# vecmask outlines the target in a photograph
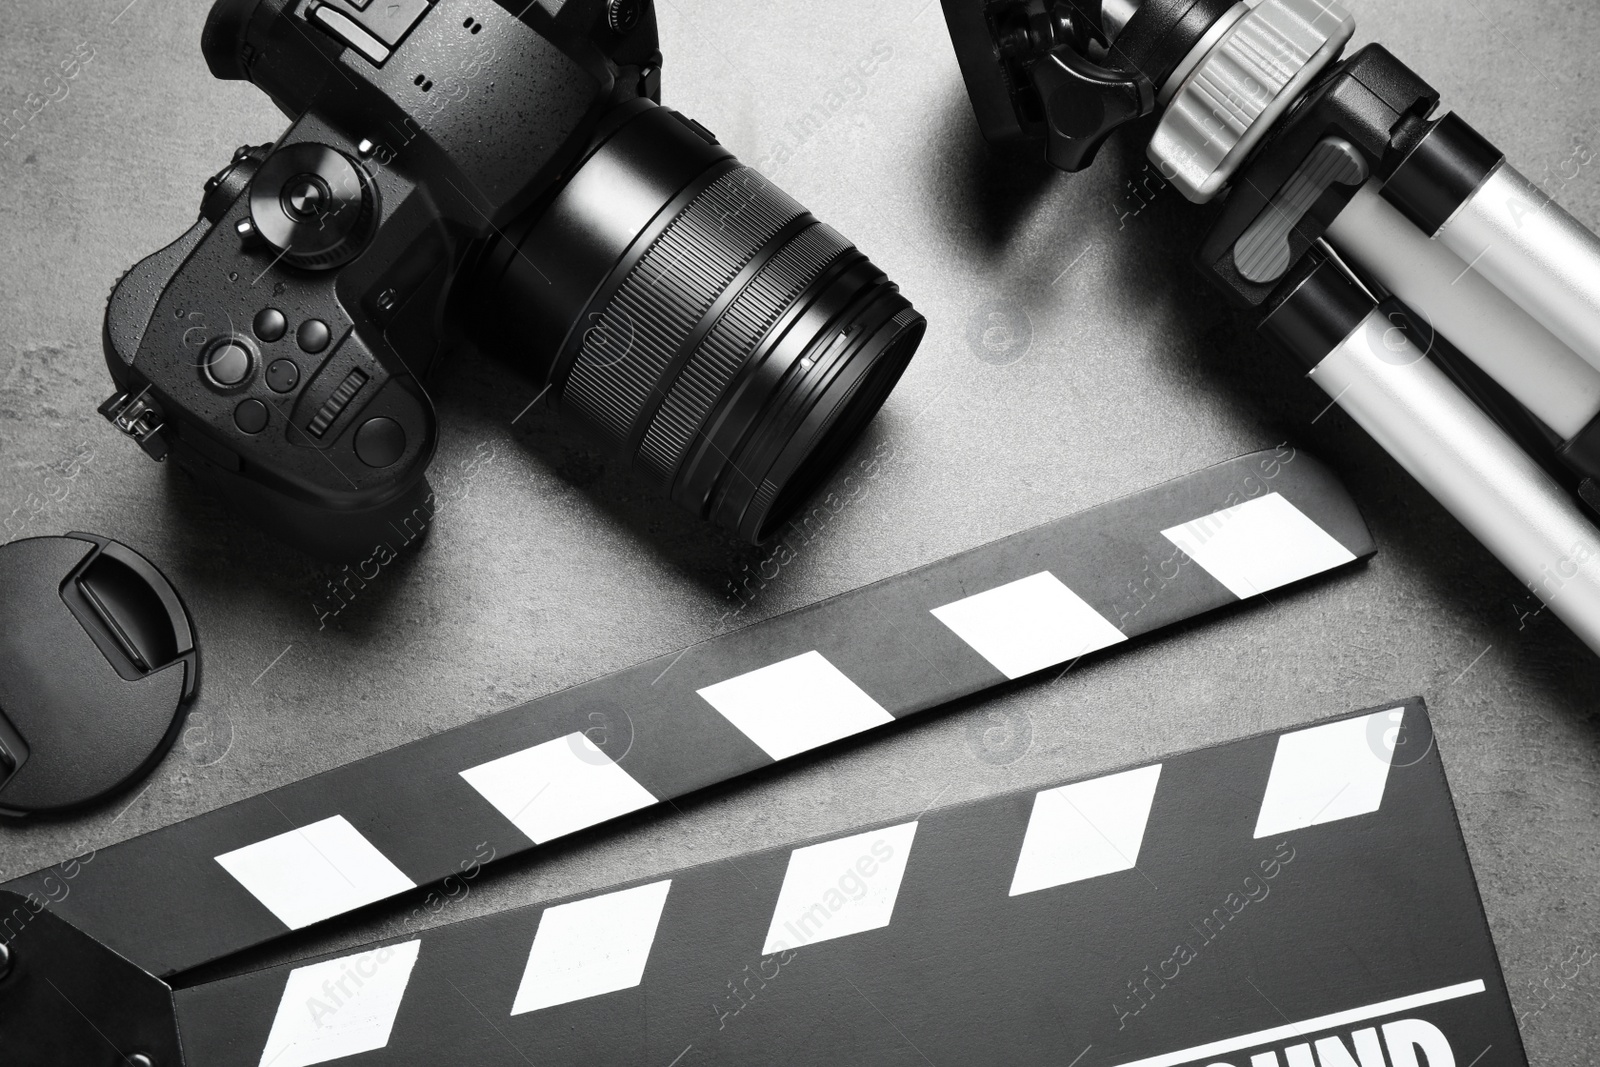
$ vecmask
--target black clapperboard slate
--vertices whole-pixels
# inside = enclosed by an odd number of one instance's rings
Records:
[[[0,886],[0,922],[11,963],[0,983],[0,1063],[7,1067],[87,1061],[110,1047],[124,1058],[143,1054],[158,1066],[243,1062],[269,1067],[402,1055],[403,1044],[365,1047],[384,1012],[381,990],[410,970],[358,960],[354,975],[307,972],[293,982],[328,982],[327,991],[307,1000],[321,1036],[316,1054],[300,1050],[292,1027],[254,1047],[213,1048],[216,1034],[193,1007],[214,996],[197,970],[260,946],[272,945],[371,907],[407,906],[406,897],[562,837],[1029,676],[1051,677],[1084,656],[1102,656],[1205,614],[1354,564],[1375,552],[1373,540],[1348,493],[1318,461],[1285,446],[1232,460],[455,728],[143,835]],[[657,888],[621,899],[617,945],[590,946],[625,975],[642,966],[637,935],[653,912],[683,899]],[[483,1014],[491,1033],[554,1009],[551,988],[598,988],[611,979],[561,967],[519,993],[521,1011]],[[580,907],[540,951],[559,961],[561,946],[587,937]],[[443,939],[417,964],[417,948],[385,950],[417,965],[421,983],[449,944]],[[617,1062],[579,1052],[595,1037],[569,1028],[569,1060]],[[227,1042],[245,1041],[247,1011],[228,1008]],[[799,915],[787,952],[810,953],[812,932]],[[490,971],[486,960],[451,978],[477,989]],[[983,953],[1000,966],[1014,946],[994,941]],[[700,913],[714,928],[733,930],[731,913]],[[446,1049],[435,1062],[471,1062],[477,1054]],[[966,994],[1006,1013],[983,986]],[[1147,1010],[1130,1034],[1152,1034]],[[1139,958],[1128,978],[1165,957]],[[517,935],[504,960],[529,951]],[[952,905],[933,895],[928,915]]]
[[[650,1064],[1051,1065],[1055,1067],[1445,1067],[1526,1062],[1426,712],[1420,698],[1277,734],[1262,735],[1067,785],[994,797],[790,847],[737,856],[548,905],[532,906],[177,993],[186,1062],[204,1067]]]

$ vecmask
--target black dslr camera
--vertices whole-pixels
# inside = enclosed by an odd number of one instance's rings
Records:
[[[481,0],[217,0],[201,48],[216,77],[254,81],[295,121],[275,146],[245,147],[206,186],[198,223],[174,243],[137,264],[113,290],[105,321],[105,355],[118,391],[100,411],[158,460],[170,456],[271,532],[325,558],[346,558],[425,520],[431,508],[425,475],[438,431],[424,381],[459,336],[525,361],[544,397],[683,507],[754,542],[767,538],[813,491],[885,400],[920,342],[926,324],[890,280],[845,239],[728,152],[704,127],[658,104],[661,60],[654,14],[646,0],[566,0],[554,16],[536,2]]]

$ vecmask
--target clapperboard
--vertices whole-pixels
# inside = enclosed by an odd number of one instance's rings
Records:
[[[363,909],[390,905],[473,864],[496,860],[955,700],[1141,640],[1168,626],[1349,565],[1373,553],[1371,537],[1343,487],[1316,461],[1287,448],[1243,457],[393,750],[147,834],[0,887],[7,977],[0,979],[0,1063],[90,1062],[110,1048],[127,1061],[202,1067],[235,1062],[277,1067],[363,1056],[373,1063],[433,1050],[415,1062],[473,1062],[474,1053],[394,1040],[375,1047],[364,1003],[400,1032],[459,1030],[447,1002],[415,996],[438,956],[471,951],[479,926],[436,937],[439,948],[388,946],[293,980],[330,984],[313,1026],[322,1034],[350,1034],[313,1054],[291,1028],[273,1035],[283,976],[197,985],[196,969]],[[633,992],[556,1005],[559,987],[606,980],[556,969],[483,1016],[492,1034],[548,1011],[600,1011],[669,994],[642,978],[647,963],[688,934],[672,933],[640,954],[637,935],[597,952],[635,961]],[[745,961],[758,971],[818,951],[815,913],[788,915],[794,931],[766,930]],[[612,926],[635,934],[674,915],[684,894],[655,883],[632,888]],[[878,874],[935,852],[927,820],[885,843],[892,857],[869,864]],[[1126,980],[1167,963],[1173,947],[1148,959],[1078,933],[1082,948],[1136,965]],[[896,889],[895,915],[959,918],[928,882],[909,907]],[[597,1036],[569,1022],[558,1062],[617,1062],[586,1051]],[[489,959],[445,975],[480,1006]],[[1034,967],[1018,945],[975,942],[994,966]],[[687,921],[733,930],[738,909],[730,897]],[[1003,1016],[1022,1011],[975,985],[966,992]],[[1154,1007],[1132,1013],[1129,1034],[1153,1034]],[[396,993],[392,1011],[381,996],[355,997],[358,979]],[[229,997],[245,985],[256,991],[250,1012]],[[540,951],[562,960],[560,936],[550,933]],[[531,941],[501,947],[525,965]],[[947,934],[984,929],[968,916]],[[634,1019],[648,1031],[664,1024],[648,1013]],[[245,1024],[251,1011],[266,1017],[260,1033]],[[806,1035],[778,1030],[771,1040],[796,1042]],[[1049,894],[1018,893],[1025,907]],[[1153,797],[1167,796],[1171,767]],[[833,933],[838,947],[863,943]],[[679,890],[703,876],[683,874]]]
[[[178,994],[178,1020],[190,1062],[214,1067],[305,1067],[309,1065],[726,1064],[791,1063],[1070,1065],[1081,1067],[1407,1067],[1525,1062],[1424,706],[1412,701],[1284,733],[1253,738],[1050,789],[1005,795],[787,848],[740,856],[545,906],[528,907]]]

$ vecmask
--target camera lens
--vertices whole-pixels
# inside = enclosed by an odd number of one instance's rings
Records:
[[[927,326],[894,284],[855,247],[754,170],[741,164],[696,123],[645,100],[618,109],[582,164],[550,202],[530,211],[483,252],[476,281],[467,282],[485,338],[508,355],[529,354],[554,406],[570,415],[605,447],[692,512],[758,542],[769,538],[817,488],[882,405],[916,349]]]

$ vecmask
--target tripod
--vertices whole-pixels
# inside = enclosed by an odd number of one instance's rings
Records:
[[[1085,169],[1112,131],[1143,116],[1160,115],[1147,152],[1165,179],[1196,204],[1229,194],[1198,255],[1201,268],[1286,353],[1592,649],[1600,648],[1600,445],[1600,240],[1506,161],[1502,153],[1453,113],[1435,119],[1439,93],[1378,44],[1339,60],[1356,27],[1352,15],[1330,0],[945,0],[945,14],[980,125],[991,143],[1041,142],[1050,163],[1069,171]]]

